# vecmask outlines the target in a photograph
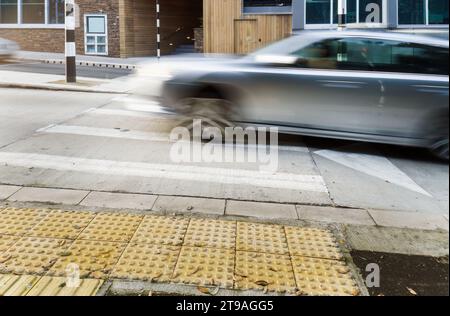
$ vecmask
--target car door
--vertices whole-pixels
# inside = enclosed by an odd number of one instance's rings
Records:
[[[363,56],[359,57],[353,50],[362,49],[359,45],[350,46],[350,38],[338,38],[321,41],[293,53],[301,62],[296,65],[287,67],[271,66],[251,74],[253,81],[257,87],[254,91],[256,101],[251,113],[247,113],[259,121],[284,126],[319,130],[326,133],[344,132],[355,133],[377,133],[380,101],[382,101],[382,84],[378,79],[371,76],[369,66]],[[356,57],[363,58],[359,62]]]

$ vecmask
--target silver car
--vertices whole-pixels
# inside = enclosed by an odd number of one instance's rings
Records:
[[[308,32],[294,36],[237,60],[196,63],[185,69],[176,69],[170,74],[171,78],[164,83],[162,93],[163,102],[176,111],[189,117],[208,117],[221,122],[233,122],[241,125],[276,126],[285,133],[430,148],[438,157],[449,160],[449,77],[448,62],[449,42],[443,39],[385,32],[357,31],[329,31],[325,32]]]
[[[0,38],[0,63],[8,60],[11,59],[19,48],[19,47],[15,42]]]

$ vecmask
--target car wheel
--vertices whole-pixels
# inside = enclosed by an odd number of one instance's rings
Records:
[[[449,118],[447,114],[445,118],[446,119],[441,119],[441,123],[437,125],[437,129],[439,132],[439,136],[437,137],[435,142],[431,148],[432,153],[438,158],[444,160],[448,161],[449,159]]]
[[[202,133],[205,128],[212,127],[219,128],[224,136],[226,126],[227,127],[232,127],[234,126],[231,120],[230,115],[231,109],[233,108],[231,102],[222,99],[202,98],[185,98],[187,99],[180,100],[177,108],[181,109],[182,116],[181,122],[179,122],[179,126],[183,126],[192,131],[197,123],[201,120]]]

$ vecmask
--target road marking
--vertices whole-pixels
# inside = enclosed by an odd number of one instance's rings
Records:
[[[260,187],[324,193],[328,193],[325,183],[322,177],[317,175],[304,175],[285,173],[272,173],[261,171],[257,171],[237,169],[202,167],[185,165],[157,164],[133,162],[126,162],[70,157],[64,156],[46,155],[26,153],[18,153],[0,152],[0,164],[18,167],[48,169],[62,171],[84,172],[92,174],[100,174],[112,176],[129,176],[191,181],[235,185],[248,185]]]
[[[133,111],[128,110],[116,109],[92,109],[94,110],[88,112],[87,114],[101,115],[114,116],[119,116],[130,117],[143,118],[141,117],[148,118],[156,117],[151,112]]]
[[[407,175],[393,164],[390,160],[385,157],[374,155],[326,150],[315,151],[315,154],[350,168],[385,181],[402,187],[414,192],[422,194],[429,197],[433,196],[416,183]]]

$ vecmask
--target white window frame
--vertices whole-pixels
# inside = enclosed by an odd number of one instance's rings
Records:
[[[401,24],[398,22],[397,25],[398,28],[401,29],[416,28],[414,29],[423,28],[435,28],[439,29],[444,28],[449,28],[449,24],[430,24],[429,21],[430,16],[429,13],[429,0],[425,0],[425,24]],[[400,15],[398,1],[400,0],[396,0],[397,2],[397,13],[396,11],[397,17],[397,21],[399,21],[400,21]]]
[[[12,24],[0,24],[0,29],[44,29],[42,28],[49,29],[63,29],[65,28],[65,24],[50,24],[49,21],[49,0],[45,0],[45,14],[44,23],[36,24],[26,24],[22,23],[22,4],[23,4],[22,0],[18,0],[17,5],[18,6],[17,13],[17,19],[18,23]]]
[[[107,14],[85,14],[84,17],[84,34],[85,54],[88,55],[101,56],[105,56],[109,55],[108,34],[108,19]],[[93,33],[89,33],[88,34],[87,21],[89,17],[103,17],[105,20],[105,33],[103,34]],[[105,52],[103,53],[97,53],[99,52],[92,53],[88,52],[87,47],[88,46],[87,39],[88,36],[93,36],[95,37],[95,41],[96,51],[97,49],[97,37],[100,36],[105,37]]]
[[[356,11],[357,23],[349,23],[346,25],[350,28],[387,28],[388,24],[387,18],[388,16],[388,5],[387,0],[382,0],[382,6],[383,4],[382,13],[382,23],[360,23],[359,19],[360,7],[360,1],[356,0]],[[306,22],[307,8],[307,1],[304,1],[305,29],[333,29],[338,27],[338,24],[333,22],[335,8],[334,7],[334,1],[332,0],[330,2],[331,9],[330,14],[330,24],[309,24]]]

